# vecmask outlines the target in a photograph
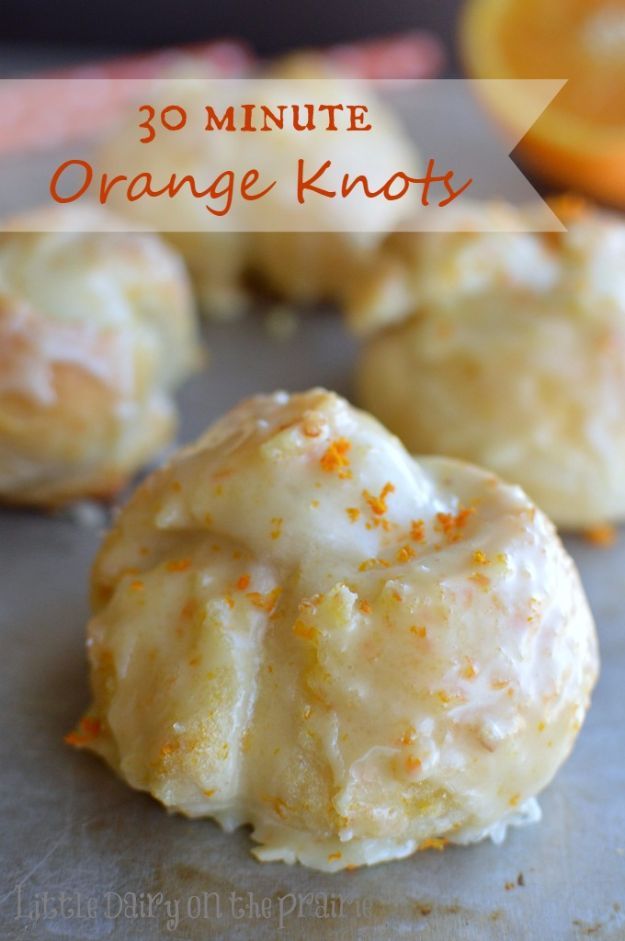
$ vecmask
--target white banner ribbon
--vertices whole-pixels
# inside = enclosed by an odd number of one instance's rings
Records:
[[[563,227],[510,157],[510,152],[565,84],[557,80],[394,80],[366,82],[359,79],[289,78],[248,79],[25,79],[0,82],[0,212],[5,230],[112,229],[213,232],[272,231],[382,232],[387,231],[455,230],[463,227],[463,209],[478,201],[500,200],[523,205],[528,210],[518,222],[535,231],[559,231]],[[510,225],[496,214],[485,214],[484,226]],[[491,119],[490,112],[510,114],[505,123]],[[69,212],[75,206],[89,207],[90,212]],[[104,206],[116,214],[93,211]]]

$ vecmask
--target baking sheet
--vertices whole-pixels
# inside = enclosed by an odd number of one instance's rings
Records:
[[[64,518],[45,518],[29,512],[2,511],[0,517],[1,732],[0,743],[2,835],[0,937],[43,939],[220,939],[337,939],[371,941],[410,938],[437,941],[575,941],[589,937],[603,941],[625,939],[625,646],[623,582],[625,539],[608,551],[572,539],[567,543],[579,566],[597,619],[604,665],[592,709],[571,759],[541,798],[543,822],[511,833],[504,844],[430,851],[396,863],[331,875],[279,864],[261,864],[250,858],[247,830],[226,836],[214,823],[167,815],[153,799],[130,790],[94,757],[65,747],[61,738],[72,726],[88,700],[84,643],[87,573],[100,537],[98,529]],[[282,387],[293,391],[321,383],[348,395],[355,346],[331,313],[305,316],[289,342],[270,339],[260,314],[238,324],[209,326],[207,333],[212,366],[181,390],[181,440],[189,440],[243,395]]]

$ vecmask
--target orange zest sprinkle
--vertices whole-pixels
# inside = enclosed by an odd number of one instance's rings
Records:
[[[179,560],[173,560],[167,563],[166,568],[167,572],[183,572],[188,570],[191,566],[191,560],[188,558],[184,558]]]
[[[475,573],[468,577],[473,582],[485,590],[489,588],[490,584],[490,578],[482,573]]]
[[[359,571],[364,572],[374,568],[389,568],[389,563],[383,559],[377,558],[371,558],[362,562],[359,566]]]
[[[425,525],[423,520],[413,520],[411,526],[410,537],[413,541],[418,542],[423,542],[425,539]]]
[[[202,792],[205,797],[209,798],[215,794],[216,793],[216,789],[206,789],[202,791]]]
[[[377,516],[383,516],[388,510],[386,499],[389,495],[395,491],[395,487],[392,483],[387,482],[377,497],[373,495],[367,490],[363,490],[363,497],[368,504],[373,514]]]
[[[427,636],[427,631],[425,626],[411,626],[409,629],[411,633],[415,634],[418,637],[422,639]]]
[[[382,517],[376,517],[371,521],[366,523],[366,529],[371,530],[375,528],[381,527],[384,531],[389,532],[392,527],[390,522],[386,519]]]
[[[295,636],[308,640],[313,640],[317,635],[317,630],[313,627],[307,624],[298,618],[293,625],[292,631]]]
[[[339,852],[333,852],[335,853],[330,853],[327,858],[329,862],[338,860],[342,858],[342,854]]]
[[[349,458],[346,456],[351,448],[351,442],[342,437],[330,442],[326,450],[320,460],[320,464],[323,470],[328,473],[338,473],[339,478],[344,479],[351,477],[351,473],[347,469],[350,463]]]
[[[399,563],[405,563],[414,558],[415,557],[415,553],[414,549],[407,544],[399,549],[396,555],[396,561]]]
[[[480,550],[473,551],[472,559],[476,564],[485,565],[489,564],[489,561],[487,557],[484,552]]]
[[[372,611],[372,607],[369,601],[363,599],[359,602],[358,606],[361,612],[365,614],[370,614]]]
[[[246,590],[249,586],[252,577],[248,574],[243,574],[238,580],[236,584],[237,589],[242,591]]]
[[[457,514],[444,513],[440,512],[436,515],[437,522],[435,526],[436,530],[442,532],[450,542],[457,542],[462,536],[462,531],[466,525],[469,519],[475,512],[474,508],[461,507]]]
[[[411,773],[417,772],[422,768],[422,763],[418,757],[411,755],[407,755],[405,761],[405,766],[407,771]]]
[[[268,612],[272,612],[274,609],[282,592],[282,588],[278,587],[265,594],[258,592],[249,592],[246,596],[254,606],[259,608]]]
[[[432,849],[439,851],[443,851],[448,842],[447,838],[431,837],[422,841],[418,848],[421,851]]]
[[[509,802],[508,802],[510,806],[514,807],[518,805],[521,799],[521,795],[517,793],[515,793],[510,797]]]
[[[282,534],[283,519],[280,517],[275,517],[271,519],[271,539],[276,540],[280,538]]]
[[[136,591],[141,591],[145,588],[143,581],[136,579],[131,582],[130,586],[131,590]]]
[[[360,515],[360,509],[355,507],[346,507],[346,512],[351,522],[354,523],[359,519]]]
[[[411,726],[405,731],[399,740],[399,744],[403,746],[408,746],[414,741],[415,731],[414,727]]]
[[[509,686],[509,681],[501,679],[494,679],[491,683],[491,688],[498,690],[503,689]]]
[[[477,669],[474,663],[471,658],[466,657],[466,665],[461,672],[462,676],[467,679],[472,679],[476,677],[478,673]]]
[[[604,548],[610,547],[616,542],[617,536],[617,530],[612,526],[608,524],[599,524],[589,528],[584,531],[584,538],[593,545]]]
[[[64,742],[74,747],[80,748],[85,746],[98,737],[101,731],[101,724],[99,719],[91,716],[85,716],[79,722],[77,728],[73,730],[64,736]]]
[[[168,756],[179,750],[180,746],[178,742],[168,742],[163,745],[160,750],[160,756],[163,758]]]

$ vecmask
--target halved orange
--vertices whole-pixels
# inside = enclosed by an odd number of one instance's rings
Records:
[[[577,189],[609,203],[625,207],[625,0],[468,0],[461,17],[459,37],[462,57],[471,78],[548,78],[567,79],[568,83],[523,139],[518,151],[522,159],[553,184]],[[505,112],[504,103],[493,101],[501,119],[510,125],[511,114]]]

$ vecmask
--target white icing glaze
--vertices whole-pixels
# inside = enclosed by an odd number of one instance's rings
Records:
[[[412,244],[413,256],[387,268],[388,281],[363,309],[360,327],[365,330],[390,322],[411,313],[411,317],[373,335],[364,347],[358,366],[358,399],[417,453],[441,453],[478,463],[523,486],[532,498],[562,527],[577,528],[625,518],[625,224],[601,213],[588,212],[570,223],[569,232],[547,236],[524,233],[425,234]],[[394,304],[389,292],[397,277],[403,292],[396,286]]]
[[[468,204],[457,209],[452,207],[444,220],[451,230],[393,234],[362,278],[346,287],[348,320],[356,332],[365,334],[424,310],[463,317],[463,305],[472,299],[497,298],[502,306],[510,299],[526,298],[530,303],[549,302],[578,317],[585,315],[593,319],[625,315],[625,227],[619,219],[606,213],[587,211],[567,223],[568,231],[560,233],[532,232],[532,216],[529,211],[504,204]]]
[[[54,384],[54,364],[70,364],[91,374],[123,399],[132,393],[132,351],[127,337],[121,332],[105,332],[92,323],[59,323],[41,318],[24,304],[13,306],[6,300],[6,312],[2,317],[2,346],[0,350],[0,395],[13,392],[22,394],[43,405],[52,403],[57,399]]]
[[[286,859],[329,870],[405,856],[434,838],[466,843],[489,835],[500,840],[507,825],[537,818],[533,796],[547,784],[570,750],[585,713],[598,667],[593,623],[576,572],[550,524],[521,491],[474,467],[437,457],[416,461],[379,424],[332,394],[317,390],[304,394],[257,397],[242,404],[140,487],[102,547],[94,572],[94,615],[88,630],[95,704],[75,740],[101,753],[132,786],[149,791],[170,808],[192,816],[214,816],[228,829],[251,822],[260,859]]]
[[[117,218],[101,211],[64,207],[60,211],[27,214],[14,221],[41,231],[19,231],[0,234],[0,498],[46,502],[112,487],[160,449],[171,434],[175,412],[170,390],[198,363],[197,334],[190,286],[179,257],[154,235],[118,232]]]

